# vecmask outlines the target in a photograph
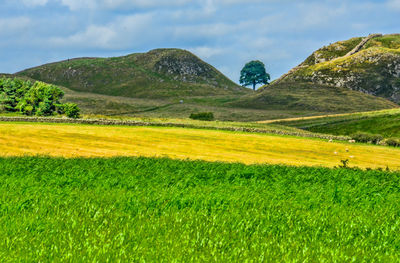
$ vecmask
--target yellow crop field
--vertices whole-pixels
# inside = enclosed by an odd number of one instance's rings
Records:
[[[44,155],[66,157],[103,157],[126,156],[165,157],[176,159],[197,159],[209,161],[239,162],[249,164],[261,163],[334,167],[339,164],[341,160],[349,159],[349,165],[364,168],[387,168],[400,170],[400,149],[379,146],[354,144],[343,142],[330,142],[318,139],[234,132],[222,131],[176,128],[142,127],[100,126],[61,124],[11,123],[0,122],[0,156]]]

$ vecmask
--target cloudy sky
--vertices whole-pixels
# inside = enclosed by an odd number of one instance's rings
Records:
[[[109,57],[147,51],[156,48],[172,47],[187,49],[214,66],[237,83],[240,70],[246,62],[257,59],[264,62],[273,79],[278,77],[301,62],[316,49],[324,45],[356,36],[364,36],[370,33],[400,33],[400,0],[191,0],[4,0],[0,0],[0,72],[11,73],[33,66],[74,57],[91,56]]]

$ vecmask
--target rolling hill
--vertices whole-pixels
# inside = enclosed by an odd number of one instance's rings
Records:
[[[355,38],[345,41],[340,41],[316,51],[302,63],[274,82],[255,93],[232,82],[213,67],[187,51],[178,49],[158,49],[143,53],[132,54],[127,56],[110,58],[79,58],[48,64],[18,72],[16,76],[35,79],[61,86],[66,93],[65,101],[75,102],[82,107],[84,113],[91,114],[175,118],[187,118],[192,112],[213,111],[218,120],[243,121],[253,121],[328,114],[372,111],[399,107],[397,98],[398,84],[400,80],[400,35],[371,35],[365,38]]]
[[[400,34],[383,35],[379,34],[373,34],[363,38],[359,37],[344,41],[340,41],[317,50],[302,63],[277,80],[276,83],[307,83],[320,84],[360,91],[364,93],[385,98],[397,103],[400,103]]]
[[[157,49],[144,53],[137,53],[121,57],[103,58],[77,58],[48,64],[17,72],[16,76],[23,76],[68,88],[75,91],[124,97],[153,99],[178,98],[201,96],[230,95],[243,95],[251,91],[234,83],[213,67],[186,50],[176,49]]]
[[[302,63],[270,84],[261,88],[258,93],[245,96],[240,100],[230,103],[234,106],[261,109],[298,109],[332,113],[370,111],[397,107],[400,100],[400,35],[385,35],[375,34],[364,38],[355,38],[345,41],[340,41],[317,50]]]

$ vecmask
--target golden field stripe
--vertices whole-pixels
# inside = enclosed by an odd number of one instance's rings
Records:
[[[400,150],[395,148],[339,142],[330,142],[318,139],[236,132],[179,128],[142,127],[103,126],[64,124],[10,123],[0,122],[0,156],[47,155],[57,157],[104,157],[125,156],[168,157],[176,159],[188,159],[212,161],[237,162],[248,164],[262,164],[260,163],[333,167],[339,164],[340,160],[349,159],[349,165],[364,168],[387,168],[400,170]]]

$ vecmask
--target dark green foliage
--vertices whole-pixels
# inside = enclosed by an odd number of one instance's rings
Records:
[[[16,78],[13,79],[9,78],[0,78],[0,111],[15,112],[20,112],[27,115],[46,116],[54,115],[60,107],[65,107],[58,101],[64,96],[64,92],[56,86],[37,81],[33,83],[31,82]],[[72,113],[70,114],[74,115],[73,111],[80,111],[75,104],[75,110],[71,105],[67,105]]]
[[[190,116],[191,119],[197,120],[210,121],[214,120],[214,114],[211,112],[202,112],[200,113],[192,113]]]
[[[62,105],[62,110],[65,115],[70,118],[79,118],[79,114],[80,110],[77,105],[78,104],[72,103],[66,103]]]
[[[252,85],[254,91],[257,84],[267,84],[270,79],[270,74],[266,73],[265,64],[260,61],[252,61],[247,63],[241,71],[240,76],[240,84],[247,86]]]
[[[390,139],[386,139],[385,142],[386,145],[396,147],[400,147],[400,139],[396,138],[388,138]]]
[[[0,78],[0,111],[8,111],[13,112],[17,110],[17,104],[22,100],[26,93],[26,92],[30,90],[32,86],[32,83],[28,81],[24,81],[20,79],[14,78],[16,79],[6,78]]]
[[[378,134],[372,134],[360,132],[356,133],[351,135],[352,139],[356,141],[357,142],[368,143],[372,143],[377,144],[381,141],[383,140],[383,136],[382,136]]]
[[[247,166],[239,164],[230,164],[139,158],[89,159],[11,158],[0,158],[0,257],[2,262],[93,262],[264,262],[351,262],[396,262],[400,256],[400,218],[400,174],[374,170],[338,169],[274,166]]]

